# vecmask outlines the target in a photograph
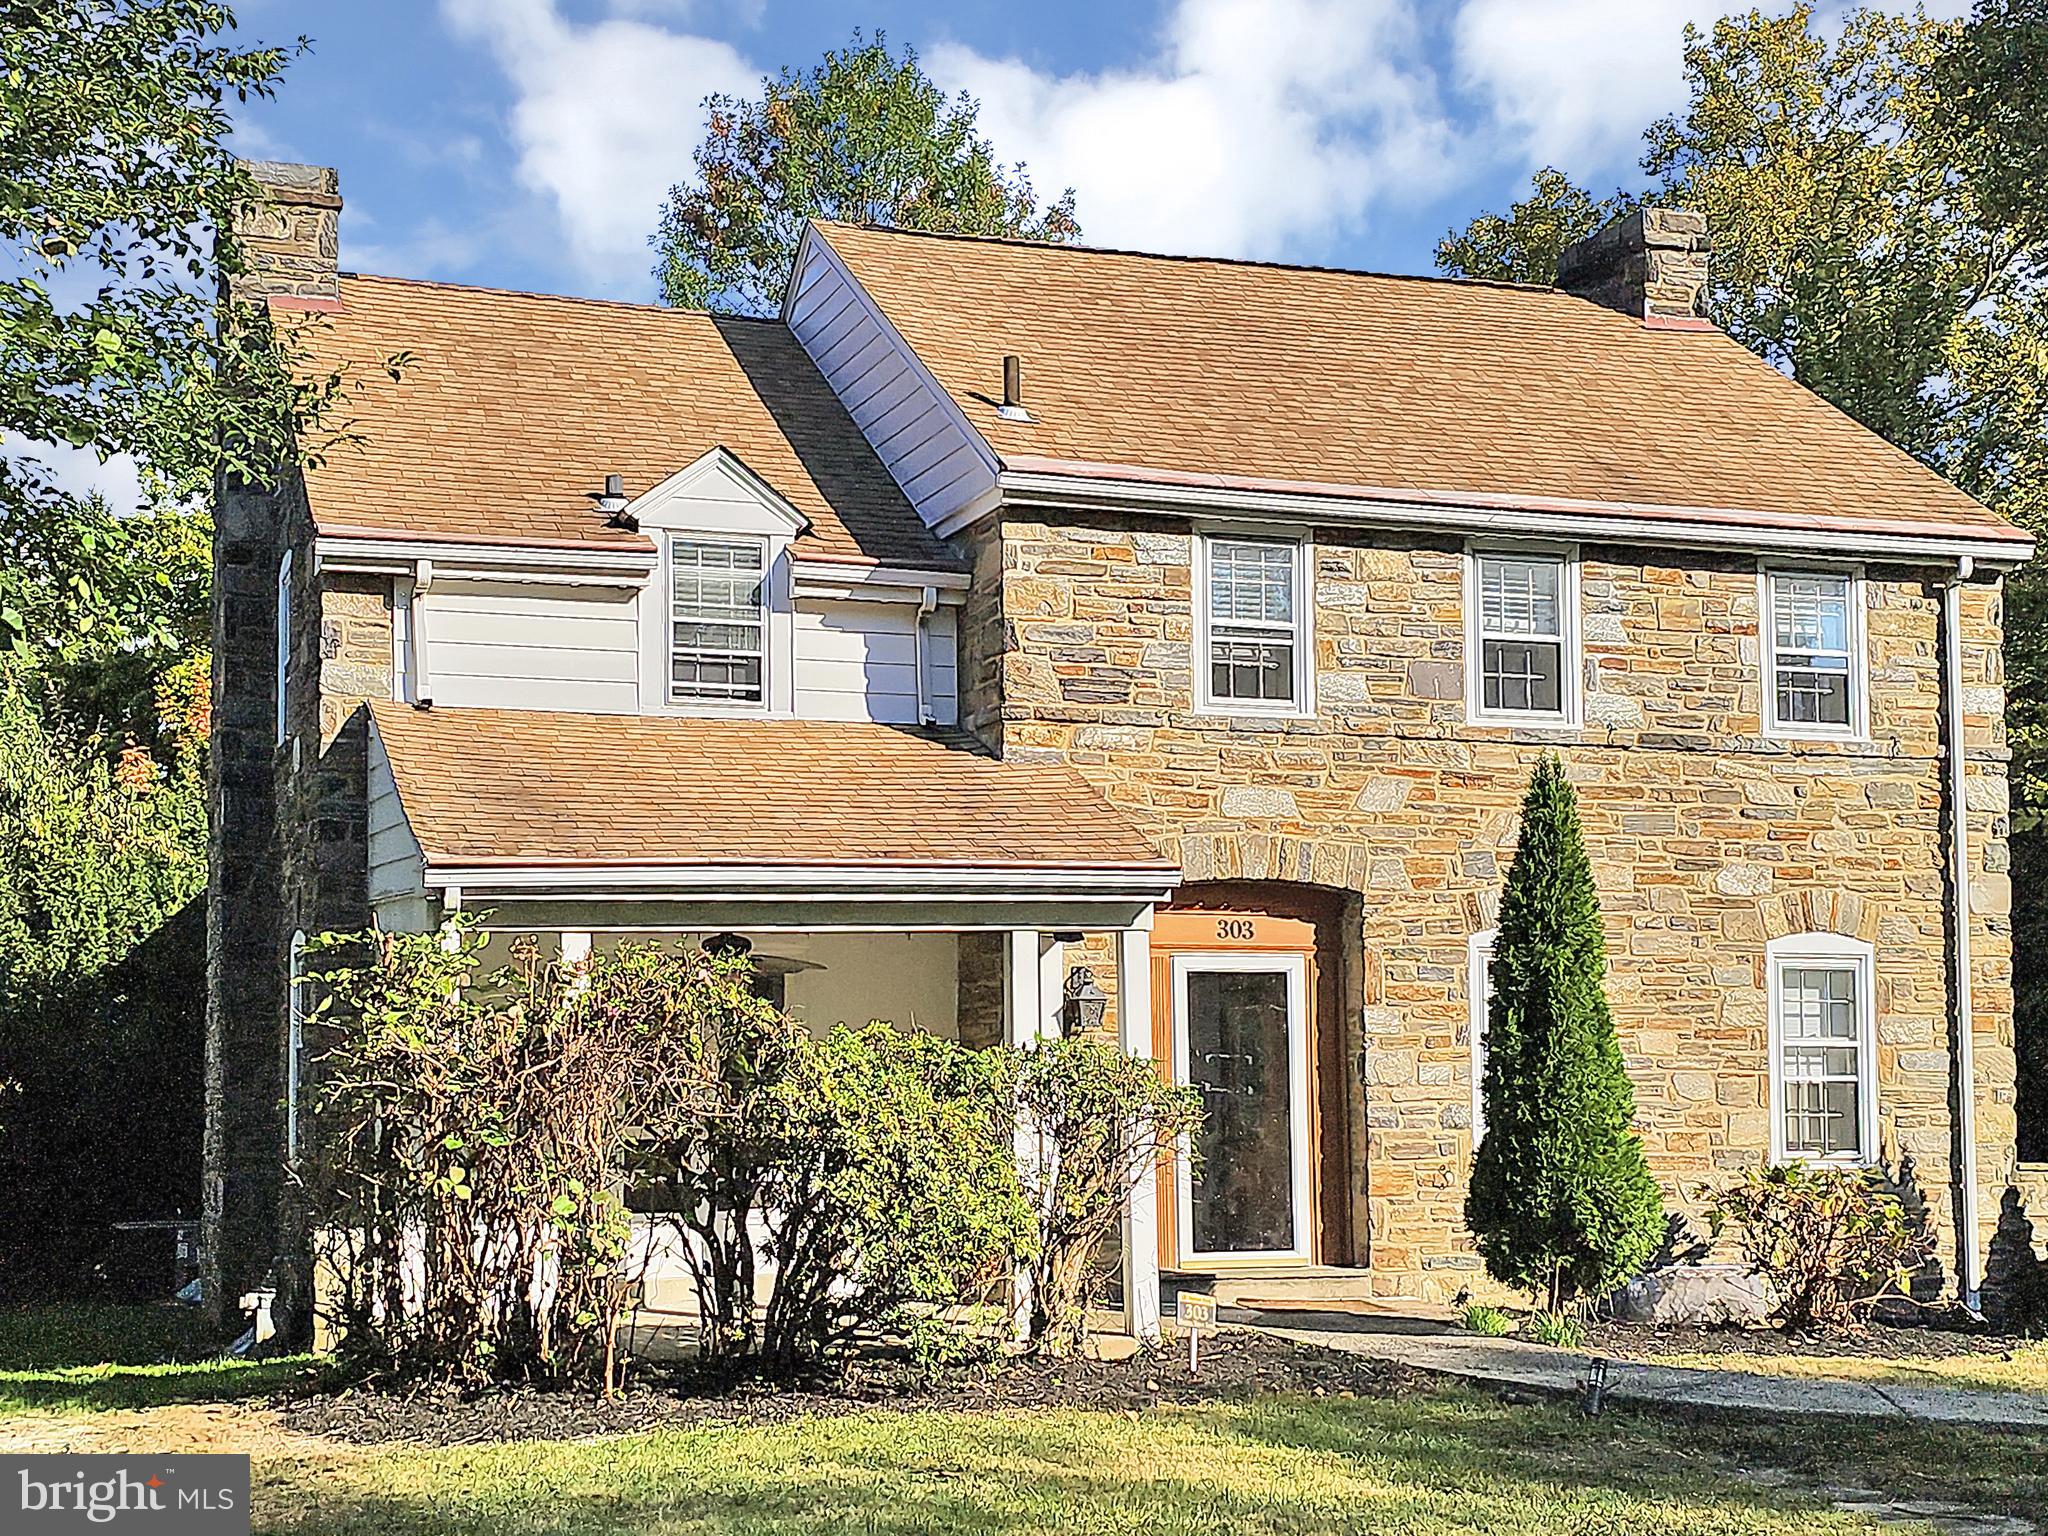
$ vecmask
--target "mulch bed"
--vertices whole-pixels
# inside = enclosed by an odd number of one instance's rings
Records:
[[[2003,1354],[2028,1341],[1976,1326],[1950,1326],[1944,1321],[1932,1320],[1922,1323],[1874,1322],[1862,1329],[1817,1331],[1789,1334],[1775,1328],[1745,1329],[1736,1327],[1668,1326],[1606,1322],[1589,1325],[1586,1351],[1622,1359],[1685,1354],[1732,1354],[1762,1357],[1859,1357],[1910,1360],[1926,1360]]]
[[[864,1358],[842,1378],[791,1385],[692,1386],[684,1376],[648,1373],[614,1399],[587,1392],[511,1386],[466,1394],[443,1388],[388,1390],[366,1387],[286,1397],[277,1404],[287,1429],[357,1443],[467,1444],[520,1439],[564,1439],[716,1424],[758,1425],[866,1411],[982,1411],[1011,1408],[1059,1408],[1129,1411],[1165,1404],[1228,1401],[1277,1392],[1333,1397],[1395,1397],[1431,1388],[1431,1379],[1398,1366],[1262,1335],[1230,1331],[1203,1340],[1200,1377],[1189,1377],[1185,1355],[1172,1348],[1119,1361],[1013,1359],[986,1365],[931,1371],[902,1358]]]

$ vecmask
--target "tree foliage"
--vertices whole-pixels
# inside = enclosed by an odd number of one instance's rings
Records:
[[[195,1183],[179,1187],[167,1171],[196,1178],[198,977],[203,968],[203,924],[170,920],[193,909],[206,881],[204,776],[199,742],[186,735],[173,742],[168,768],[140,747],[114,754],[105,742],[50,724],[42,698],[45,682],[0,663],[0,1183],[7,1191],[10,1215],[0,1247],[0,1289],[18,1294],[76,1287],[105,1267],[111,1220],[164,1217],[190,1205]]]
[[[2037,232],[2048,217],[2048,0],[1979,0],[1945,61],[1939,88],[1969,153],[1977,199],[1991,218],[2004,224]]]
[[[821,218],[912,229],[1057,240],[1078,238],[1072,190],[1042,207],[1023,166],[1001,166],[990,143],[978,133],[978,104],[967,94],[949,98],[924,72],[913,49],[896,56],[878,31],[870,41],[857,31],[844,49],[828,50],[822,64],[804,73],[785,68],[752,101],[722,94],[708,97],[709,127],[695,154],[695,178],[672,188],[652,243],[659,255],[654,272],[669,305],[755,314],[774,312],[806,219]]]
[[[1529,197],[1511,204],[1506,215],[1481,213],[1463,228],[1447,232],[1436,246],[1435,263],[1444,274],[1468,279],[1546,285],[1555,282],[1559,257],[1565,247],[1595,232],[1633,207],[1637,199],[1623,190],[1603,199],[1579,187],[1561,170],[1549,166],[1535,172]]]
[[[17,255],[0,284],[0,552],[0,651],[77,657],[139,638],[160,644],[181,620],[150,574],[168,531],[162,524],[117,518],[60,483],[40,445],[67,445],[106,458],[133,456],[147,501],[176,510],[205,497],[220,472],[264,482],[299,452],[341,387],[339,378],[308,373],[297,350],[258,313],[223,303],[221,284],[239,273],[242,257],[229,236],[233,209],[254,195],[254,182],[226,148],[230,106],[271,94],[291,50],[234,47],[232,10],[203,0],[30,0],[0,5],[0,236]],[[189,590],[189,572],[175,567],[165,578]]]
[[[1554,754],[1539,761],[1523,804],[1521,833],[1500,903],[1483,1085],[1486,1132],[1475,1159],[1465,1214],[1492,1276],[1537,1294],[1553,1312],[1569,1299],[1598,1294],[1630,1279],[1653,1256],[1664,1230],[1660,1193],[1634,1129],[1634,1100],[1604,992],[1605,950],[1596,893],[1571,786]]]

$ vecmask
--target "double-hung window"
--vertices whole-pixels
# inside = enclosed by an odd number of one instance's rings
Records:
[[[672,639],[670,661],[670,701],[754,706],[765,702],[766,546],[762,540],[676,537],[670,543]]]
[[[1768,729],[1789,734],[1856,734],[1860,731],[1862,668],[1857,579],[1849,572],[1766,570],[1763,581],[1766,717]]]
[[[1822,933],[1774,941],[1768,963],[1772,1027],[1773,1154],[1777,1159],[1866,1163],[1872,1160],[1875,1123],[1871,953],[1867,945]]]
[[[1307,689],[1307,643],[1304,545],[1294,540],[1211,536],[1203,541],[1202,581],[1206,589],[1198,595],[1204,619],[1204,655],[1199,659],[1204,704],[1212,707],[1293,714],[1303,708]]]
[[[1571,562],[1565,554],[1517,551],[1478,551],[1471,558],[1476,718],[1569,722],[1572,713],[1574,681]]]

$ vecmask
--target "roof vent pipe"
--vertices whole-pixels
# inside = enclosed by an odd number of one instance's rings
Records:
[[[621,516],[629,503],[623,489],[623,475],[609,472],[604,478],[604,491],[595,498],[598,509],[605,515],[607,521],[619,526],[628,526]]]
[[[1002,360],[1002,399],[998,414],[1008,420],[1027,421],[1032,420],[1022,401],[1022,360],[1017,354],[1006,354]]]

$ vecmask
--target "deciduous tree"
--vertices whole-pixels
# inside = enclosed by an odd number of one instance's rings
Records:
[[[659,255],[654,272],[668,304],[758,315],[774,312],[806,219],[823,218],[912,229],[1057,240],[1078,238],[1072,190],[1042,206],[1022,165],[1004,167],[978,128],[978,104],[966,93],[951,98],[923,72],[915,51],[892,54],[881,32],[869,40],[857,31],[848,47],[828,51],[822,64],[804,73],[787,68],[764,82],[758,100],[718,94],[708,98],[709,127],[695,154],[695,177],[672,188],[652,243]]]

